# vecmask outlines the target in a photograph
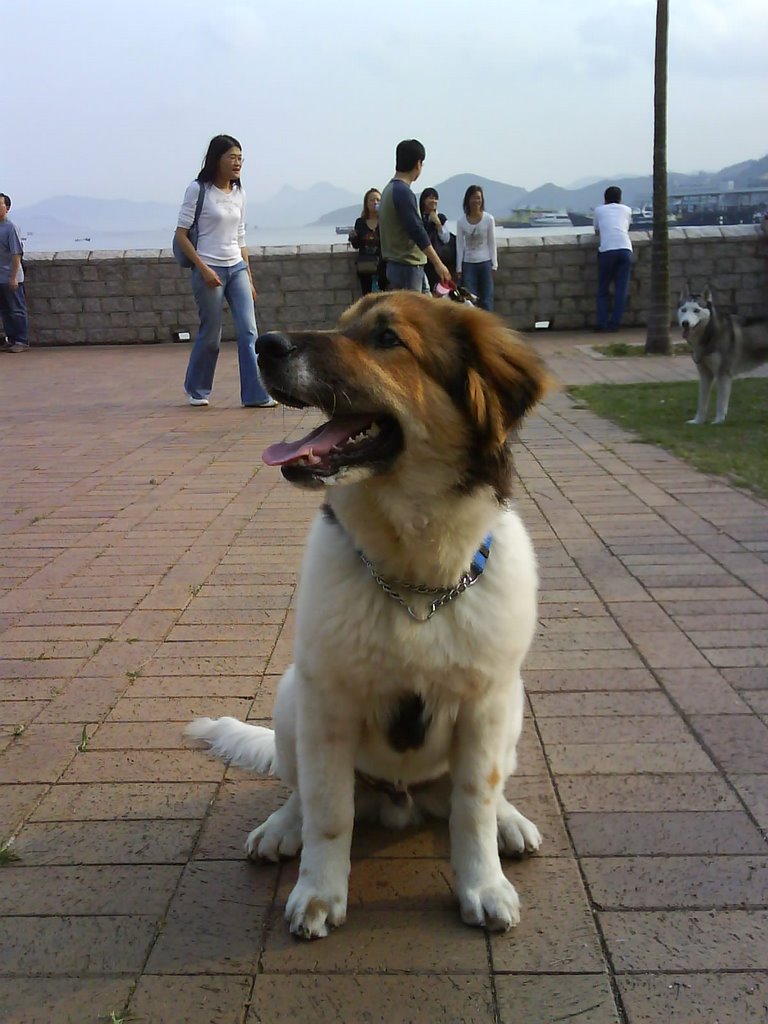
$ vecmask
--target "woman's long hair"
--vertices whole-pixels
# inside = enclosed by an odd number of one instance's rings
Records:
[[[213,183],[217,175],[219,162],[223,155],[232,148],[242,149],[240,142],[232,136],[221,134],[211,139],[200,171],[195,180],[202,183]],[[241,188],[240,178],[231,179],[231,186]]]
[[[373,193],[380,194],[380,190],[374,187],[369,189],[368,189],[363,198],[363,203],[361,217],[362,220],[366,220],[368,216],[368,211],[367,207],[369,198]]]
[[[439,199],[439,193],[434,187],[427,187],[421,192],[419,200],[419,208],[422,219],[424,218],[425,214],[424,204],[427,199],[432,198]]]
[[[482,187],[476,184],[473,184],[468,187],[465,193],[463,201],[463,207],[465,214],[468,214],[470,209],[469,204],[469,200],[472,194],[479,191],[481,199],[481,212],[485,211],[484,193]]]

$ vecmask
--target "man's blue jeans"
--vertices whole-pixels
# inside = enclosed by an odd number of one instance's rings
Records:
[[[476,263],[462,262],[462,285],[471,293],[477,295],[479,307],[489,311],[493,311],[494,301],[494,283],[491,260]]]
[[[195,398],[208,398],[211,392],[221,341],[223,309],[225,298],[232,313],[237,339],[241,401],[243,405],[254,405],[265,402],[269,397],[263,386],[259,375],[255,348],[257,329],[250,280],[244,260],[231,267],[212,267],[222,282],[222,287],[207,288],[199,271],[195,268],[191,271],[193,293],[197,304],[200,323],[199,330],[191,352],[184,385],[187,394]]]
[[[24,287],[24,283],[19,283],[16,289],[12,289],[6,284],[0,284],[0,317],[8,344],[17,344],[28,345],[28,321]]]
[[[421,292],[424,278],[424,266],[398,263],[388,259],[386,263],[387,281],[389,290],[407,290]]]
[[[617,329],[621,323],[627,299],[631,274],[633,255],[630,249],[615,249],[598,253],[597,326],[601,329]],[[608,315],[611,283],[613,286],[613,302],[610,321]]]

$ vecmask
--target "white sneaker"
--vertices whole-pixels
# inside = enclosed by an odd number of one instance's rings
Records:
[[[258,403],[241,403],[243,408],[269,408],[277,406],[279,403],[269,396],[265,401]]]
[[[188,397],[189,404],[192,406],[209,406],[209,398],[197,398],[190,395]]]

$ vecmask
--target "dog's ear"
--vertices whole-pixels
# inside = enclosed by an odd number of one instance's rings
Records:
[[[709,284],[707,284],[703,292],[702,297],[702,303],[708,306],[713,303],[713,297],[711,288]]]
[[[678,304],[682,305],[692,293],[691,294],[690,286],[688,280],[684,280],[682,288],[679,294],[679,300]]]
[[[467,371],[467,395],[470,411],[478,426],[493,444],[503,444],[510,430],[556,383],[537,354],[495,318],[476,311],[468,324],[472,334],[474,358]]]

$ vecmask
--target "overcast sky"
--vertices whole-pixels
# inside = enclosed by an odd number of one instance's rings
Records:
[[[349,0],[157,0],[1,0],[3,111],[0,133],[0,185],[21,207],[58,194],[176,202],[198,170],[209,137],[222,131],[240,138],[246,158],[243,181],[251,198],[266,200],[285,183],[300,189],[324,180],[359,194],[391,177],[395,143],[405,137],[418,137],[427,148],[423,185],[466,171],[530,189],[550,180],[565,187],[588,177],[652,171],[654,0],[384,0],[378,3]],[[669,169],[679,171],[711,170],[768,153],[768,18],[764,0],[670,0]]]

